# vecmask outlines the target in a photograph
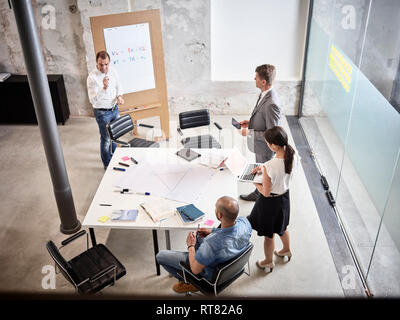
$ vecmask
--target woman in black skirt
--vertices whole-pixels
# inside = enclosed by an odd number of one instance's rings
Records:
[[[268,161],[253,170],[253,173],[263,174],[262,184],[254,183],[260,194],[248,218],[252,226],[259,236],[264,236],[264,245],[265,259],[257,261],[256,265],[260,268],[272,272],[275,265],[273,259],[273,254],[279,257],[288,257],[289,261],[292,255],[290,248],[289,235],[288,231],[286,230],[289,223],[290,213],[289,185],[295,168],[298,164],[299,158],[295,153],[294,149],[288,144],[288,138],[284,129],[278,125],[265,132],[264,137],[269,148],[276,153],[275,158]],[[274,236],[275,232],[279,235],[283,244],[283,248],[279,251],[275,251]]]

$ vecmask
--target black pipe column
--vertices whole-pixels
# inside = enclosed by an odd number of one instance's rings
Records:
[[[77,218],[71,190],[66,170],[61,144],[59,138],[56,121],[43,58],[34,16],[30,0],[12,0],[12,6],[17,25],[27,71],[30,89],[40,130],[49,169],[53,185],[54,192],[61,222],[60,229],[63,234],[70,234],[74,233],[80,229],[81,225]]]

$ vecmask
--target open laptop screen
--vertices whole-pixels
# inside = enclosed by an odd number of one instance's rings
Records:
[[[237,176],[240,176],[245,168],[247,164],[247,162],[243,155],[235,148],[230,154],[226,160],[225,159],[225,164],[232,173]]]

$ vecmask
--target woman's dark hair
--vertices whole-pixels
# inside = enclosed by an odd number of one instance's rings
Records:
[[[279,126],[276,126],[266,131],[265,130],[264,137],[265,139],[268,143],[278,145],[278,146],[285,147],[285,156],[284,160],[285,168],[285,173],[290,174],[292,170],[293,164],[293,160],[295,151],[294,150],[288,143],[288,138],[287,134],[283,128]]]

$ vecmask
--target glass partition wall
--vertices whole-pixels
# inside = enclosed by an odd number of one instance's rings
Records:
[[[330,190],[336,202],[336,211],[343,225],[363,276],[372,294],[379,297],[400,296],[400,182],[400,116],[399,112],[400,82],[399,68],[400,48],[400,0],[315,0],[310,3],[312,10],[310,23],[306,61],[303,102],[300,108],[300,121],[321,173],[327,179]]]

